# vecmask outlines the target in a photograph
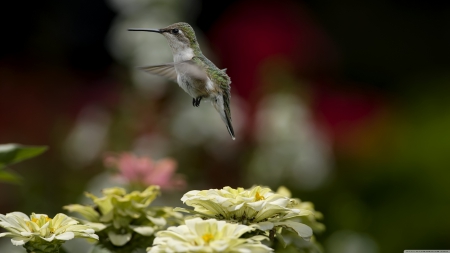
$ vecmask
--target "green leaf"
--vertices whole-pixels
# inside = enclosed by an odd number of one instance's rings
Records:
[[[265,231],[271,230],[274,226],[275,225],[271,222],[260,222],[256,223],[249,226],[254,227],[260,230]]]
[[[287,244],[284,239],[284,238],[281,233],[277,232],[276,233],[276,237],[278,241],[279,241],[283,248],[286,248]]]
[[[1,170],[0,171],[0,181],[6,182],[9,183],[17,184],[21,183],[22,178],[20,176],[13,172],[9,172]]]
[[[304,240],[309,241],[313,233],[311,228],[308,226],[302,223],[290,221],[286,221],[282,222],[275,222],[274,225],[277,226],[284,226],[291,229],[296,232],[299,236],[303,238]]]
[[[40,154],[47,150],[47,146],[28,146],[17,144],[4,144],[0,146],[0,169],[12,164],[19,162],[26,159],[31,158]]]

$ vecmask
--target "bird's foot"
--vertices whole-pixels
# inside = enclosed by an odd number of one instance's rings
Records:
[[[198,98],[193,98],[193,106],[195,107],[199,107],[200,103],[200,102],[202,99],[202,97],[196,97]]]

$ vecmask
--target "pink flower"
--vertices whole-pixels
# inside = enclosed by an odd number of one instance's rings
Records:
[[[111,167],[119,169],[119,176],[123,179],[132,184],[137,184],[145,186],[152,185],[157,185],[164,189],[178,189],[185,188],[186,183],[182,174],[175,174],[177,163],[174,159],[167,158],[155,161],[148,157],[139,157],[130,153],[125,152],[117,155],[107,155],[104,159],[104,163],[106,167]]]

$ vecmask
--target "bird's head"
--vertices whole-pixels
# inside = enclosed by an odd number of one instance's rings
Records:
[[[193,28],[188,24],[183,22],[179,22],[160,29],[151,29],[131,28],[127,30],[132,31],[142,31],[160,33],[168,40],[169,44],[172,49],[174,54],[185,51],[190,49],[194,50],[199,49],[198,43]]]

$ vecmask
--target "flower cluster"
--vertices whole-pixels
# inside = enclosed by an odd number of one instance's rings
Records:
[[[11,242],[17,246],[24,246],[28,252],[58,252],[61,246],[65,241],[70,240],[76,237],[85,238],[99,239],[92,228],[86,225],[78,225],[79,222],[61,213],[57,214],[53,219],[44,214],[33,214],[30,216],[20,212],[13,212],[5,215],[0,214],[0,227],[4,228],[9,232],[0,233],[0,237],[12,237]]]
[[[99,246],[115,253],[127,253],[147,249],[147,253],[183,252],[187,253],[204,252],[226,252],[235,253],[258,252],[262,253],[277,252],[315,253],[322,252],[320,245],[316,243],[313,234],[324,230],[324,226],[316,220],[322,218],[311,202],[303,202],[299,199],[292,198],[288,189],[280,187],[276,193],[266,187],[256,186],[249,189],[225,187],[221,189],[213,189],[201,191],[189,191],[180,199],[193,209],[162,207],[150,207],[150,205],[160,193],[159,186],[150,186],[143,191],[135,191],[128,193],[125,189],[117,187],[104,189],[101,198],[87,192],[86,194],[95,204],[91,206],[76,204],[63,207],[71,212],[78,212],[83,218],[78,221],[63,214],[58,214],[52,219],[43,214],[33,214],[29,217],[23,213],[15,212],[0,216],[0,226],[9,231],[0,233],[0,237],[9,236],[14,245],[23,245],[29,253],[58,253],[64,241],[77,237],[97,239]],[[184,219],[178,211],[186,212],[194,215]]]
[[[197,215],[204,218],[214,218],[234,223],[238,223],[251,226],[263,231],[269,232],[272,238],[276,232],[279,237],[279,230],[284,228],[296,232],[296,234],[306,240],[310,239],[313,233],[312,228],[300,221],[299,218],[313,215],[312,210],[302,208],[294,205],[295,200],[272,191],[266,187],[257,186],[249,189],[225,187],[222,189],[214,189],[199,191],[189,191],[181,199],[186,205],[194,207],[194,211],[181,208],[175,210],[182,211]]]
[[[153,234],[157,231],[161,230],[172,224],[178,224],[182,214],[173,212],[172,208],[162,207],[148,207],[159,194],[159,186],[150,186],[142,192],[136,191],[127,194],[125,189],[116,187],[104,189],[102,197],[97,197],[89,193],[85,196],[91,198],[95,205],[93,206],[86,206],[75,204],[63,207],[72,212],[78,212],[86,219],[85,223],[95,228],[100,237],[99,244],[108,249],[113,249],[114,252],[130,252],[134,249],[139,248],[145,248],[151,244]]]

